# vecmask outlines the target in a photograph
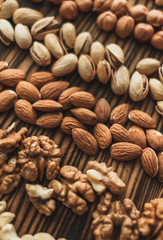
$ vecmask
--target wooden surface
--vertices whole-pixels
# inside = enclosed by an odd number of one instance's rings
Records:
[[[32,125],[28,125],[24,123],[17,118],[13,110],[0,115],[0,128],[6,128],[15,120],[18,124],[17,129],[25,125],[29,130],[28,136],[44,134],[50,137],[60,146],[62,153],[62,160],[61,165],[69,164],[77,167],[81,170],[84,170],[88,160],[95,160],[102,162],[106,162],[109,166],[113,166],[121,178],[127,185],[127,189],[125,194],[120,198],[129,197],[134,201],[139,210],[142,210],[144,203],[156,197],[163,197],[163,190],[162,185],[155,179],[150,178],[143,170],[139,159],[126,163],[114,161],[109,158],[109,149],[100,152],[94,157],[89,157],[81,152],[75,145],[70,137],[63,134],[59,129],[49,130],[45,130]],[[95,208],[97,201],[93,204],[88,204],[90,210],[83,216],[79,217],[70,210],[57,201],[57,210],[49,217],[41,216],[30,202],[24,188],[23,180],[18,189],[9,195],[3,197],[8,203],[8,209],[12,212],[16,213],[14,224],[20,237],[26,233],[36,233],[42,231],[49,232],[55,237],[64,237],[70,240],[90,240],[94,239],[90,229],[91,221],[91,215]],[[125,41],[118,39],[114,33],[106,33],[99,31],[95,23],[96,15],[92,13],[80,14],[76,21],[74,22],[77,28],[77,33],[84,31],[88,31],[92,34],[93,40],[99,40],[105,45],[114,42],[119,44],[123,48],[125,55],[125,65],[129,68],[130,74],[135,70],[136,63],[141,59],[145,57],[153,57],[157,59],[163,60],[163,52],[157,51],[148,44],[139,44],[132,36]],[[20,50],[14,43],[9,48],[0,43],[0,60],[6,60],[9,64],[9,68],[19,68],[25,70],[27,74],[27,80],[31,73],[36,71],[51,70],[47,68],[38,67],[31,59],[28,51]],[[100,84],[95,80],[89,84],[84,83],[79,77],[77,71],[63,79],[69,81],[71,86],[79,86],[94,94],[98,98],[105,97],[113,108],[118,104],[131,102],[127,94],[120,97],[114,96],[109,84],[104,86]],[[155,102],[148,96],[144,101],[137,103],[132,103],[134,108],[143,110],[152,116],[156,121],[158,130],[163,132],[162,120],[155,110]],[[51,4],[46,1],[40,4],[35,4],[25,0],[19,1],[21,7],[33,7],[48,16],[55,15],[58,17],[57,9]],[[141,3],[147,5],[148,9],[155,7],[153,1],[137,1],[132,0],[128,1],[130,5]],[[111,239],[117,239],[119,230],[115,236]],[[127,128],[132,124],[127,123]]]

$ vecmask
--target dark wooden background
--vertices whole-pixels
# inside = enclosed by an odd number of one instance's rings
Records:
[[[48,130],[42,129],[35,126],[26,124],[18,119],[13,111],[0,114],[0,128],[7,128],[12,122],[17,121],[17,130],[25,125],[28,129],[28,136],[45,134],[51,138],[60,146],[62,153],[62,160],[61,165],[69,164],[75,166],[84,171],[87,161],[96,159],[97,161],[106,162],[109,166],[113,166],[120,177],[127,184],[127,189],[123,196],[119,197],[114,197],[114,199],[121,199],[125,197],[131,198],[134,202],[139,210],[143,210],[143,204],[157,197],[163,197],[163,191],[162,184],[159,183],[156,178],[152,179],[143,171],[141,164],[140,159],[126,163],[111,160],[109,156],[109,149],[99,152],[95,157],[90,157],[82,153],[75,145],[70,137],[63,134],[60,129]],[[64,237],[70,240],[92,240],[93,236],[90,229],[91,221],[91,215],[95,208],[98,198],[93,204],[89,204],[89,211],[81,217],[76,215],[70,210],[57,201],[57,210],[49,217],[41,216],[30,202],[24,188],[24,181],[12,194],[1,197],[8,202],[8,209],[12,212],[16,213],[14,224],[19,235],[20,236],[27,233],[33,234],[42,231],[50,233],[55,237]],[[92,35],[94,41],[98,40],[105,45],[114,42],[118,44],[123,48],[125,55],[125,64],[129,69],[131,75],[135,69],[136,63],[141,59],[147,57],[152,57],[158,59],[163,60],[163,52],[157,50],[151,47],[149,43],[140,44],[131,36],[124,41],[117,38],[114,33],[105,33],[100,31],[95,24],[96,18],[96,14],[92,13],[80,14],[78,18],[74,21],[77,29],[77,33],[84,31],[89,31]],[[50,70],[50,67],[39,67],[32,61],[28,50],[20,50],[14,42],[9,48],[0,42],[0,60],[4,60],[8,62],[10,68],[19,68],[25,70],[28,79],[31,73],[38,71]],[[95,95],[97,99],[104,97],[108,100],[112,108],[122,103],[127,103],[131,102],[127,94],[120,97],[115,96],[111,90],[109,84],[103,86],[95,79],[92,83],[86,84],[81,80],[77,71],[63,79],[70,81],[70,86],[79,86]],[[156,121],[158,130],[163,132],[162,119],[155,110],[155,102],[148,96],[144,101],[136,103],[132,103],[134,108],[143,110],[152,116]],[[57,19],[61,21],[58,15],[58,9],[47,1],[39,4],[35,4],[29,1],[23,0],[19,0],[20,7],[32,7],[39,10],[47,16],[57,16]],[[156,8],[153,0],[139,1],[130,0],[128,5],[133,5],[139,3],[144,3],[149,9]],[[115,236],[111,239],[117,239],[119,230]],[[127,123],[127,129],[132,123]]]

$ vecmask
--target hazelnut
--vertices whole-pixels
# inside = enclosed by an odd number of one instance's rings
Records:
[[[134,6],[129,9],[130,16],[131,15],[134,19],[134,20],[138,22],[140,21],[144,21],[144,19],[145,19],[148,12],[148,9],[146,8],[147,7],[141,4],[138,4]]]
[[[151,41],[152,46],[154,46],[156,48],[160,50],[163,50],[163,31],[159,31],[153,35]]]
[[[123,39],[127,37],[133,32],[134,26],[134,19],[132,17],[128,16],[122,16],[117,22],[116,29],[116,33],[119,37]]]
[[[78,7],[81,12],[89,12],[91,9],[93,5],[93,4],[92,0],[75,0],[75,4],[76,3]]]
[[[163,7],[163,1],[161,0],[155,0],[155,4],[158,6]]]
[[[62,2],[62,0],[47,0],[50,2],[56,5],[60,5]]]
[[[153,26],[149,25],[151,24],[143,23],[138,23],[135,28],[134,31],[134,36],[138,41],[143,42],[149,41],[154,33],[154,29]]]
[[[72,20],[76,18],[78,14],[78,8],[75,2],[73,1],[63,1],[61,5],[59,11],[59,15],[60,13],[61,17],[67,20]]]
[[[146,21],[150,24],[156,27],[159,27],[163,25],[163,12],[159,10],[155,9],[154,9],[150,11],[149,11],[146,17]]]
[[[126,0],[114,0],[111,6],[111,11],[116,14],[117,17],[119,17],[127,14],[128,12],[128,4]]]
[[[111,4],[111,0],[94,0],[93,7],[93,11],[97,12],[98,13],[104,12],[108,10],[110,8]]]
[[[117,21],[117,18],[115,14],[110,11],[106,11],[106,12],[100,14],[97,19],[97,24],[99,28],[105,31],[109,31],[113,30]]]

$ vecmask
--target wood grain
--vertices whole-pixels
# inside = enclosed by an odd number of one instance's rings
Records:
[[[150,178],[143,170],[139,159],[126,163],[113,161],[109,155],[109,149],[99,152],[95,157],[89,157],[81,152],[72,141],[71,137],[64,135],[59,129],[49,130],[42,129],[35,126],[24,123],[17,118],[13,110],[8,112],[0,114],[0,128],[7,128],[13,121],[17,121],[17,130],[24,126],[29,129],[28,136],[45,134],[54,140],[60,146],[62,153],[62,160],[61,165],[69,164],[75,166],[84,171],[88,160],[96,160],[100,162],[106,162],[109,166],[113,166],[118,174],[127,185],[127,189],[123,196],[113,199],[121,199],[125,197],[130,197],[141,211],[145,203],[156,197],[163,197],[163,191],[162,184],[158,182],[156,178]],[[94,240],[90,227],[91,223],[91,215],[96,206],[98,199],[92,204],[88,204],[90,210],[84,216],[80,217],[76,215],[70,210],[57,201],[57,208],[51,217],[46,217],[38,213],[30,202],[24,188],[23,180],[18,189],[9,195],[1,197],[6,200],[8,204],[8,209],[17,214],[14,223],[20,237],[26,233],[32,234],[41,231],[49,232],[55,237],[64,237],[70,240]],[[149,43],[140,44],[132,36],[125,40],[118,39],[114,33],[105,33],[100,31],[96,25],[96,14],[92,13],[85,14],[80,14],[78,18],[74,21],[77,29],[77,33],[84,31],[89,31],[92,35],[94,41],[98,40],[105,45],[114,42],[118,44],[123,48],[125,55],[125,64],[129,69],[131,75],[135,69],[136,63],[141,59],[145,57],[153,57],[157,59],[163,60],[163,52],[157,50],[151,47]],[[21,50],[14,44],[9,47],[7,47],[0,43],[0,60],[4,60],[8,62],[10,68],[19,68],[24,70],[27,74],[27,80],[33,72],[38,71],[50,70],[50,67],[39,67],[32,61],[28,50]],[[119,104],[124,103],[131,103],[127,93],[120,97],[114,96],[109,84],[105,87],[96,80],[89,84],[83,82],[76,71],[63,79],[70,82],[70,86],[77,86],[81,87],[85,90],[90,92],[95,96],[97,100],[102,97],[105,97],[113,108]],[[155,102],[148,96],[144,101],[132,104],[134,108],[143,110],[152,116],[156,121],[158,130],[163,132],[162,119],[155,110]],[[61,21],[58,15],[58,9],[46,1],[40,4],[31,3],[30,1],[20,0],[19,2],[21,7],[33,7],[48,16],[55,15]],[[142,0],[138,1],[128,0],[130,6],[139,3],[144,3],[149,9],[154,8],[154,1]],[[114,235],[112,239],[118,239],[119,229]],[[126,127],[129,128],[132,124],[127,122]]]

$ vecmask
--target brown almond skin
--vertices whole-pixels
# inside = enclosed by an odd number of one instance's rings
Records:
[[[110,120],[111,124],[117,123],[118,124],[123,125],[127,122],[128,118],[128,115],[131,109],[131,105],[127,104],[122,104],[114,108],[111,112]]]
[[[90,93],[83,91],[79,91],[81,92],[78,92],[71,94],[70,98],[70,102],[76,107],[91,109],[95,106],[96,101],[94,96]]]
[[[152,117],[151,117],[146,113],[140,110],[133,110],[129,113],[128,117],[130,120],[131,121],[137,125],[141,127],[148,128],[156,128],[156,126],[155,122]]]
[[[68,117],[63,118],[63,119],[62,123],[60,127],[62,132],[66,133],[64,134],[72,135],[72,129],[75,128],[81,128],[87,130],[87,127],[85,125],[75,118],[67,116]]]
[[[45,71],[41,72],[36,72],[32,74],[31,75],[29,79],[30,84],[31,83],[39,89],[45,85],[45,84],[55,81],[56,79],[53,75],[53,74],[49,72],[44,72]]]
[[[26,75],[24,71],[20,69],[6,69],[0,72],[0,83],[10,87],[15,87],[18,83],[19,82],[25,79]]]
[[[159,152],[157,156],[158,158],[158,172],[157,177],[160,182],[163,182],[163,152]]]
[[[101,100],[100,98],[96,104],[94,111],[97,117],[97,121],[101,123],[107,123],[105,122],[109,121],[110,116],[111,112],[111,109],[109,104],[105,98],[101,98]]]
[[[82,150],[82,151],[88,155],[95,155],[98,151],[99,147],[98,149],[98,144],[96,140],[93,135],[89,133],[89,132],[83,129],[79,128],[74,128],[72,131],[72,136],[74,141],[78,148]]]
[[[40,100],[34,103],[33,106],[36,110],[38,110],[42,112],[48,112],[57,111],[61,109],[62,109],[62,105],[59,103],[53,100],[49,100],[47,99],[45,100]]]
[[[0,95],[0,112],[4,112],[9,110],[10,109],[11,109],[15,102],[18,98],[17,94],[12,90],[5,90],[1,92]]]
[[[142,152],[142,151],[141,147],[135,144],[126,142],[120,142],[113,144],[110,149],[110,154],[113,159],[120,161],[126,161],[133,160],[140,156]]]
[[[144,171],[150,176],[153,177],[155,177],[158,171],[158,160],[157,156],[155,152],[152,148],[147,147],[147,148],[144,149],[142,154],[141,157],[141,162],[143,166]]]
[[[128,142],[133,143],[133,140],[130,134],[124,127],[119,124],[113,124],[110,129],[110,131],[112,135],[114,141],[117,142]]]
[[[100,148],[103,149],[105,149],[110,146],[111,142],[112,142],[112,138],[111,133],[108,127],[102,123],[97,123],[94,128],[93,132],[94,136],[98,143]]]
[[[26,100],[20,99],[15,103],[14,108],[15,112],[18,117],[22,120],[27,123],[34,124],[35,124],[37,119],[37,115],[34,109],[33,108],[31,103]]]
[[[87,125],[95,125],[97,123],[97,119],[96,114],[92,111],[85,108],[75,108],[70,110],[71,112],[78,120]]]
[[[143,149],[146,148],[147,144],[147,141],[146,136],[144,131],[141,127],[134,125],[130,127],[129,132],[133,140],[133,144],[134,143],[138,145]]]
[[[57,112],[55,113],[46,113],[42,115],[42,116],[37,119],[36,124],[38,126],[44,128],[58,128],[56,127],[60,126],[61,122],[62,122],[63,116],[61,112]]]
[[[163,151],[163,137],[162,133],[154,129],[148,129],[147,131],[146,129],[146,134],[147,140],[151,148],[152,148],[157,151]]]
[[[41,96],[45,99],[49,99],[56,100],[65,89],[68,88],[69,84],[68,82],[64,81],[59,81],[55,82],[49,83],[43,86],[40,90]]]
[[[72,103],[70,102],[70,98],[71,94],[72,94],[83,90],[79,87],[72,87],[70,88],[69,88],[62,92],[60,96],[59,97],[58,101],[61,105],[62,104],[64,110],[65,110],[69,109],[73,107]]]
[[[38,89],[32,84],[26,81],[22,81],[18,83],[16,87],[16,91],[18,95],[21,99],[24,99],[32,103],[33,103],[41,99],[41,95]]]

